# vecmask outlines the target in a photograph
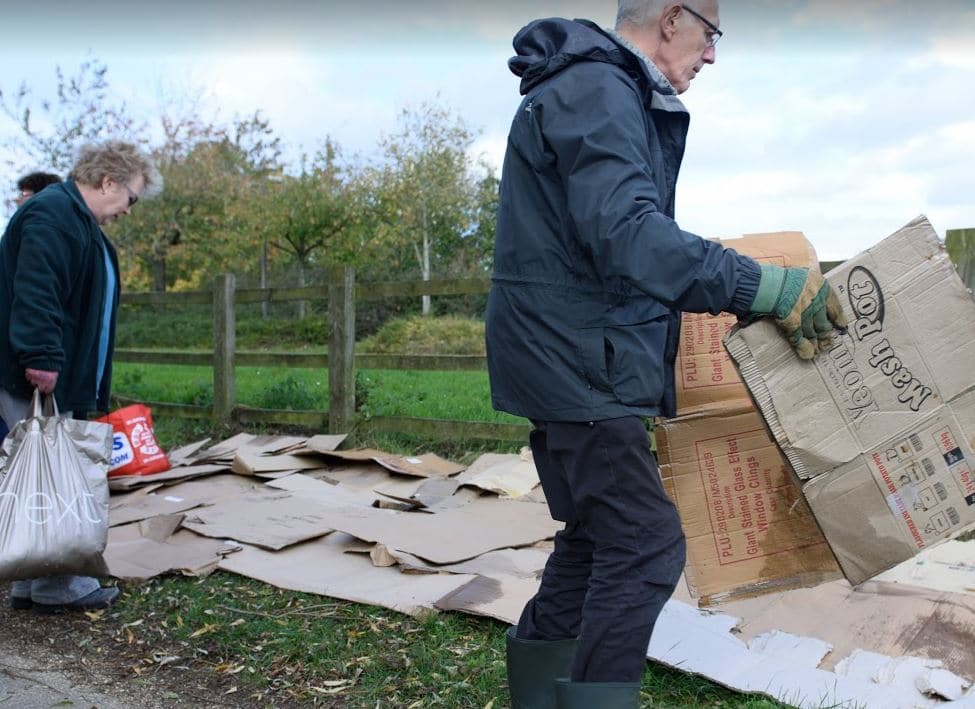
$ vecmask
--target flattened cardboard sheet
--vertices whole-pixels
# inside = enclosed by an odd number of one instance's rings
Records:
[[[145,475],[113,476],[109,478],[108,482],[110,491],[125,491],[161,482],[172,482],[192,479],[229,471],[229,466],[220,464],[200,464],[176,467],[160,473]]]
[[[381,544],[368,551],[376,564],[377,558],[386,559],[391,563],[398,563],[404,571],[429,573],[441,572],[475,574],[495,578],[506,576],[536,580],[540,577],[552,548],[550,542],[534,546],[516,549],[502,549],[488,552],[470,560],[454,564],[441,565],[431,564],[411,554],[393,549],[389,549]]]
[[[287,493],[270,491],[263,494],[250,494],[219,502],[209,507],[198,508],[187,515],[183,522],[183,527],[206,537],[227,538],[273,550],[279,550],[303,541],[329,534],[334,528],[328,520],[329,509],[320,499],[295,497]]]
[[[226,472],[202,478],[197,478],[168,485],[164,489],[165,494],[173,496],[205,500],[208,505],[221,500],[231,499],[247,493],[259,493],[265,489],[264,483],[252,477],[239,475],[226,471]]]
[[[200,506],[206,500],[197,498],[189,498],[164,492],[158,493],[153,493],[122,505],[110,508],[109,517],[109,526],[116,526],[162,515],[167,515],[182,512]]]
[[[335,451],[346,439],[349,434],[342,434],[330,435],[321,434],[310,437],[305,443],[303,449],[294,450],[295,454],[314,453],[326,453]]]
[[[211,439],[207,438],[171,450],[166,454],[171,466],[177,466],[190,464],[190,462],[202,449],[210,443]]]
[[[276,552],[245,545],[242,550],[223,559],[218,568],[266,582],[278,587],[385,607],[411,615],[417,615],[433,609],[436,601],[475,578],[470,575],[446,574],[402,574],[394,567],[376,567],[365,555],[344,553],[359,544],[358,540],[340,533],[307,542]]]
[[[410,553],[428,561],[439,564],[458,563],[496,549],[531,545],[542,540],[552,538],[564,525],[551,519],[546,506],[535,503],[492,499],[488,497],[458,508],[445,509],[434,514],[419,512],[400,512],[382,509],[350,507],[324,510],[320,519],[322,523],[366,541],[381,543],[388,547]]]
[[[209,539],[184,531],[175,531],[183,515],[169,515],[109,529],[108,543],[104,555],[111,575],[122,580],[143,580],[170,573],[198,576],[206,575],[214,570],[222,557],[237,550],[239,546],[231,542]]]
[[[244,448],[236,452],[231,468],[233,472],[243,475],[254,475],[287,471],[292,472],[298,470],[322,468],[322,461],[315,457],[285,454],[269,455],[248,448]]]
[[[436,601],[435,607],[441,610],[465,612],[474,615],[494,618],[510,624],[516,624],[526,603],[538,590],[539,580],[506,576],[494,577],[476,576],[467,584],[458,588]]]
[[[461,465],[451,462],[431,453],[424,454],[420,456],[399,456],[372,449],[357,449],[340,451],[322,452],[324,456],[345,461],[374,462],[395,473],[416,477],[447,477],[462,472],[465,468]]]
[[[975,595],[950,593],[901,584],[871,581],[854,588],[846,581],[841,579],[816,587],[766,595],[760,598],[737,600],[721,604],[718,610],[743,618],[738,626],[740,637],[746,641],[761,634],[781,629],[796,635],[815,637],[828,642],[832,649],[820,665],[821,669],[833,670],[836,664],[860,648],[891,657],[914,656],[940,660],[948,670],[975,680]]]
[[[473,472],[467,470],[459,476],[460,484],[477,488],[511,498],[520,498],[529,494],[539,483],[539,477],[530,453],[526,455],[514,455],[506,456],[490,465],[481,467]]]

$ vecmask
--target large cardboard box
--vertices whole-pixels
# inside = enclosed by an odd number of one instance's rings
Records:
[[[838,566],[805,503],[786,463],[756,411],[721,340],[737,321],[733,315],[684,314],[677,367],[678,418],[657,423],[656,438],[664,483],[680,511],[688,546],[686,578],[690,592],[703,603],[773,590],[811,584],[840,576]],[[721,241],[724,245],[765,263],[818,267],[815,250],[800,232],[777,232]]]
[[[802,492],[850,582],[857,584],[917,554],[921,550],[973,526],[975,516],[975,302],[959,278],[930,223],[922,216],[867,251],[827,274],[839,295],[851,325],[830,350],[810,362],[799,361],[771,322],[762,321],[732,333],[725,341],[765,420],[802,483]]]
[[[703,313],[685,313],[682,317],[680,343],[675,369],[678,414],[690,413],[700,406],[706,407],[716,402],[748,399],[748,393],[722,343],[723,338],[737,322],[736,316],[726,313],[716,316]],[[818,268],[817,256],[813,247],[801,232],[788,231],[784,232],[748,234],[740,238],[721,240],[722,245],[764,263],[786,266],[805,266]]]

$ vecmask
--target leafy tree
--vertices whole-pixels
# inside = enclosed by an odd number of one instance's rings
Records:
[[[125,257],[124,279],[130,287],[148,287],[160,292],[172,287],[202,288],[213,274],[222,270],[245,271],[255,263],[259,245],[240,224],[257,188],[269,175],[279,171],[280,142],[265,119],[257,112],[251,117],[238,120],[228,128],[203,121],[194,114],[176,119],[164,115],[162,121],[165,140],[153,153],[164,184],[161,194],[141,205],[125,220],[116,226],[114,234]]]
[[[470,220],[477,201],[477,183],[472,179],[467,151],[475,138],[462,120],[443,107],[432,103],[424,103],[417,108],[405,110],[401,113],[399,131],[381,141],[385,162],[375,170],[376,191],[374,208],[379,216],[381,236],[401,248],[406,247],[411,251],[424,281],[430,280],[434,265],[442,265],[456,249],[462,238],[470,229]],[[423,296],[423,314],[430,313],[430,297]]]
[[[339,148],[333,140],[326,139],[321,149],[309,163],[303,161],[299,175],[279,175],[267,182],[251,211],[256,232],[277,250],[288,255],[296,269],[298,287],[305,287],[309,268],[319,262],[327,265],[353,262],[357,252],[353,238],[362,222],[363,213],[359,205],[362,198],[361,188],[353,167],[341,165]],[[299,303],[299,317],[303,319],[306,313],[305,302]]]
[[[59,65],[56,69],[56,95],[52,98],[38,98],[25,79],[14,92],[0,91],[0,110],[19,126],[20,132],[5,141],[4,146],[12,155],[6,159],[8,167],[19,173],[39,169],[48,169],[65,176],[73,165],[75,153],[82,144],[114,138],[145,144],[146,124],[135,121],[129,114],[126,104],[115,99],[109,88],[107,66],[94,58],[83,61],[75,75],[67,75]]]

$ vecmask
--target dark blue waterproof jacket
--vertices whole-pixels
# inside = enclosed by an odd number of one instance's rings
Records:
[[[0,242],[0,387],[19,398],[30,398],[32,389],[25,377],[25,368],[60,372],[54,395],[61,410],[74,412],[107,411],[109,404],[112,356],[115,336],[115,315],[119,300],[118,255],[87,206],[73,181],[49,186],[28,201],[13,215]],[[115,290],[111,294],[112,312],[106,368],[99,387],[97,383],[99,345],[108,283],[105,261],[106,251],[115,272]]]
[[[497,409],[536,420],[593,421],[632,415],[675,415],[674,363],[678,349],[681,311],[746,314],[758,287],[760,269],[753,260],[682,230],[674,220],[675,187],[689,125],[688,113],[662,74],[589,21],[548,19],[529,24],[513,40],[517,54],[508,64],[521,79],[522,102],[512,122],[502,174],[493,279],[486,315],[487,353],[493,405]]]

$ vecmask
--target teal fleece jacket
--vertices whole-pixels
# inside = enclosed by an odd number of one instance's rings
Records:
[[[55,393],[59,409],[78,413],[108,408],[119,289],[117,284],[112,295],[112,312],[107,363],[100,389],[96,391],[99,343],[107,282],[103,249],[107,251],[119,284],[117,254],[83,200],[75,182],[70,181],[48,187],[29,200],[13,215],[0,242],[0,330],[5,336],[0,337],[0,387],[17,396],[28,398],[33,390],[25,377],[25,368],[60,372]]]

